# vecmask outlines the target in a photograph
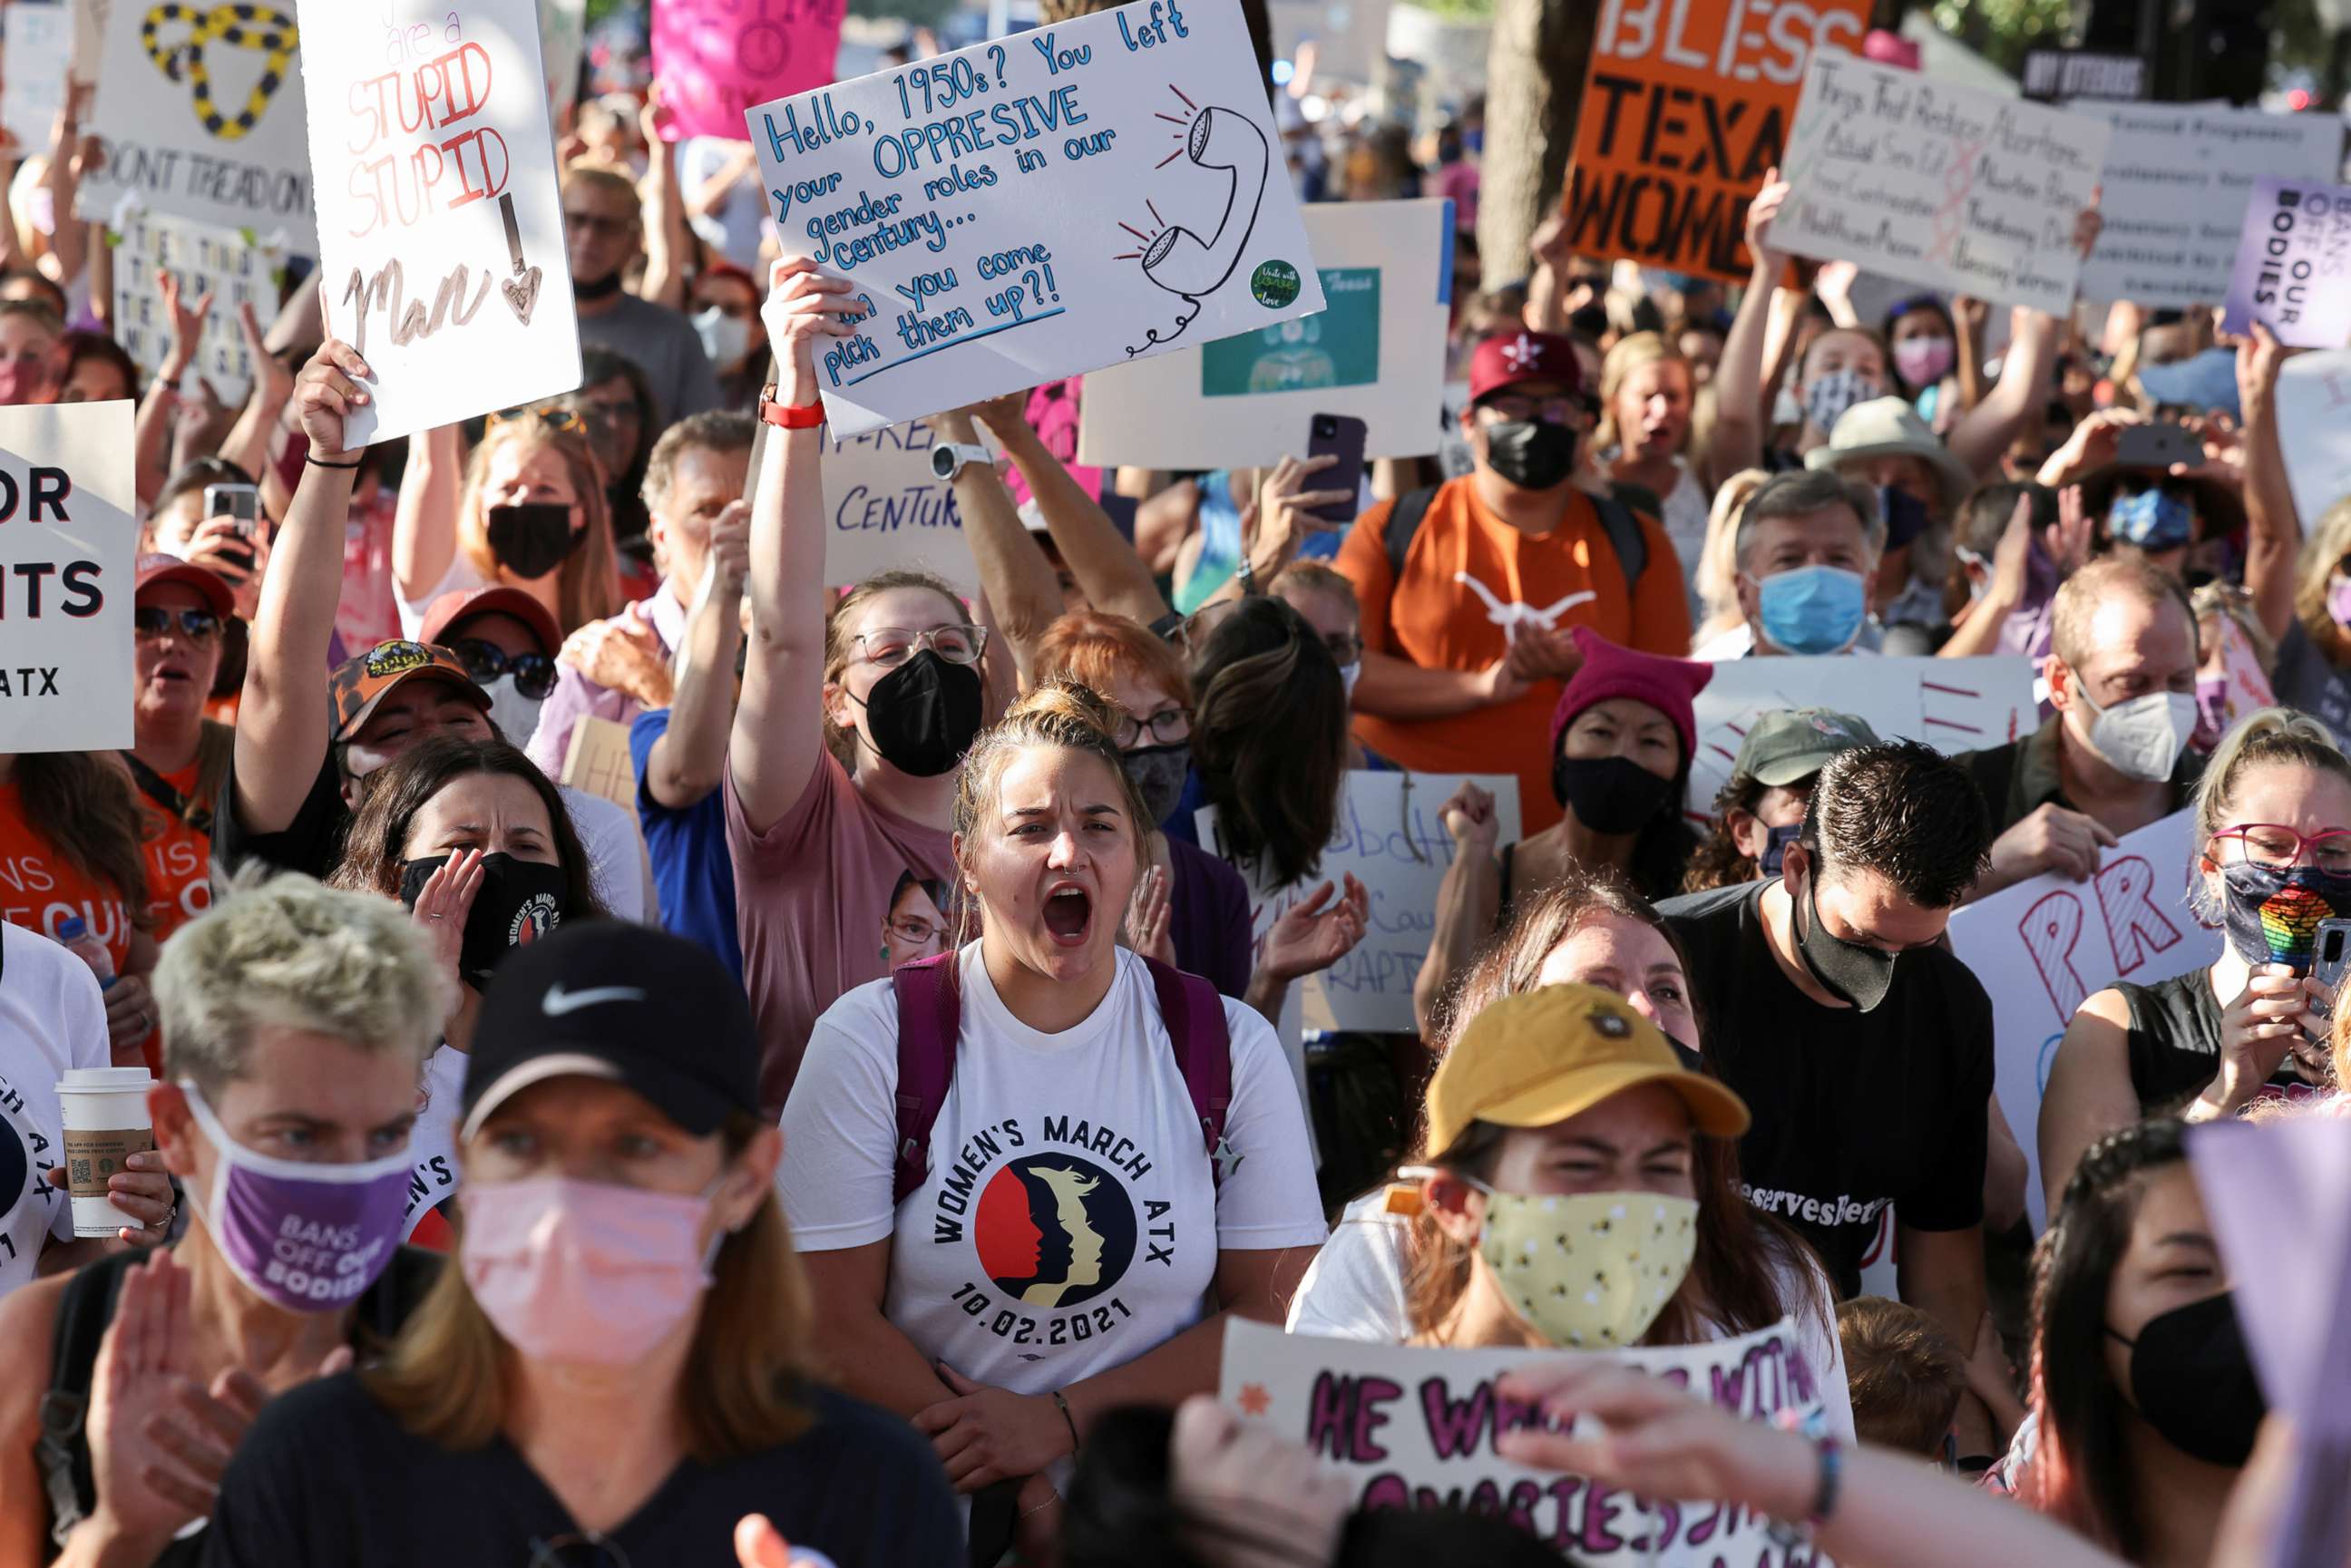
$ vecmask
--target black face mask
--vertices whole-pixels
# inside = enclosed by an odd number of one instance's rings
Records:
[[[1813,873],[1807,872],[1806,916],[1799,936],[1800,953],[1812,975],[1829,993],[1865,1014],[1881,1006],[1893,983],[1897,956],[1873,946],[1839,938],[1824,930],[1817,904],[1817,886]]]
[[[1508,483],[1522,488],[1545,491],[1561,484],[1572,476],[1576,454],[1577,434],[1563,423],[1544,420],[1500,422],[1486,426],[1488,467]]]
[[[487,507],[486,521],[487,542],[494,559],[517,578],[532,581],[556,570],[578,547],[585,532],[573,532],[570,507],[553,502]]]
[[[1593,832],[1612,835],[1629,834],[1639,831],[1668,806],[1674,793],[1674,780],[1660,777],[1627,757],[1573,758],[1562,756],[1553,758],[1552,787],[1555,800]]]
[[[2249,1460],[2267,1405],[2247,1352],[2230,1291],[2221,1293],[2149,1319],[2135,1342],[2108,1328],[2105,1333],[2130,1348],[2129,1392],[2132,1402],[2160,1437],[2185,1455],[2220,1467],[2241,1468]]]
[[[495,969],[510,951],[548,936],[561,922],[569,882],[561,866],[521,861],[500,851],[484,855],[481,862],[483,879],[465,920],[459,961],[459,977],[478,991],[486,988]],[[444,855],[403,862],[400,891],[401,902],[412,911],[427,880],[453,857]]]
[[[574,277],[573,288],[576,299],[598,300],[613,297],[620,293],[623,286],[622,271],[617,270],[600,279],[585,280]]]
[[[1173,814],[1183,793],[1189,774],[1191,753],[1188,743],[1137,747],[1122,754],[1123,769],[1141,798],[1146,816],[1145,827],[1155,827]]]
[[[977,664],[953,664],[926,647],[876,683],[864,702],[872,742],[883,760],[910,776],[931,779],[955,768],[977,736],[982,725],[982,683]]]

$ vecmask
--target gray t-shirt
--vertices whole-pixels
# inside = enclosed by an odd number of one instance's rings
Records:
[[[611,309],[597,316],[580,315],[579,325],[582,347],[604,349],[631,360],[645,373],[656,405],[654,428],[645,434],[648,440],[672,422],[722,405],[723,396],[699,339],[684,314],[624,292]]]
[[[2320,719],[2342,744],[2351,745],[2351,684],[2327,661],[2297,618],[2280,639],[2272,683],[2274,695],[2279,703]]]

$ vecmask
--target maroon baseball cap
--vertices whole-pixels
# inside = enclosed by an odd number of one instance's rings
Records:
[[[1572,396],[1582,391],[1581,372],[1572,343],[1564,337],[1521,329],[1497,334],[1479,342],[1474,351],[1468,378],[1470,400],[1474,403],[1497,392],[1525,383],[1553,383]]]
[[[202,596],[215,615],[225,619],[234,612],[234,592],[221,578],[208,569],[171,555],[159,553],[141,556],[138,561],[134,599],[157,584],[178,584],[191,589]]]
[[[517,588],[495,586],[447,591],[430,602],[420,628],[420,640],[427,643],[443,644],[447,629],[454,623],[480,615],[503,612],[522,622],[540,643],[542,651],[552,657],[565,641],[553,616],[535,597]]]

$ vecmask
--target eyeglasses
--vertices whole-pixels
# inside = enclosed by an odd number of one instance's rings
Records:
[[[945,934],[946,928],[944,924],[935,924],[917,916],[909,915],[885,920],[885,926],[892,935],[911,945],[924,945]]]
[[[210,641],[221,632],[221,619],[212,611],[205,609],[184,609],[174,612],[155,606],[135,607],[132,619],[137,635],[141,638],[156,638],[175,631],[185,640],[197,643]]]
[[[1359,633],[1326,635],[1322,640],[1336,663],[1343,667],[1357,663],[1365,646]]]
[[[1190,710],[1181,707],[1165,709],[1144,719],[1128,717],[1122,720],[1114,737],[1121,750],[1133,749],[1144,744],[1146,736],[1152,741],[1165,746],[1188,740],[1193,718]]]
[[[543,1540],[535,1538],[529,1542],[531,1553],[527,1568],[632,1568],[629,1557],[615,1542],[598,1534],[574,1532]]]
[[[536,419],[551,430],[561,433],[586,434],[585,421],[576,410],[562,403],[549,403],[526,408],[492,413],[486,418],[486,430],[507,423],[517,423],[528,419]]]
[[[601,239],[619,238],[627,235],[638,225],[639,219],[616,217],[583,212],[566,211],[562,217],[567,233],[581,229]]]
[[[531,652],[510,654],[494,643],[479,639],[463,638],[442,644],[454,653],[476,683],[486,685],[509,673],[515,676],[515,691],[528,698],[541,701],[551,694],[559,675],[555,659],[542,653]]]
[[[984,627],[957,625],[936,628],[919,632],[905,628],[885,627],[858,633],[851,643],[863,661],[886,669],[899,666],[921,651],[929,650],[949,664],[967,666],[980,660],[987,638]]]
[[[2351,872],[2351,828],[2331,828],[2307,836],[2290,827],[2273,824],[2244,824],[2214,832],[2214,841],[2231,840],[2239,843],[2241,860],[2276,869],[2286,869],[2302,862],[2326,872]]]

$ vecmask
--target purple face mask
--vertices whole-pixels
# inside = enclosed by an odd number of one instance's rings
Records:
[[[217,1160],[211,1193],[192,1206],[234,1272],[256,1294],[289,1312],[310,1313],[336,1311],[353,1303],[387,1268],[400,1236],[410,1178],[410,1159],[406,1152],[360,1164],[332,1165],[289,1161],[256,1154],[231,1140],[192,1082],[180,1082],[197,1124],[214,1148]]]

